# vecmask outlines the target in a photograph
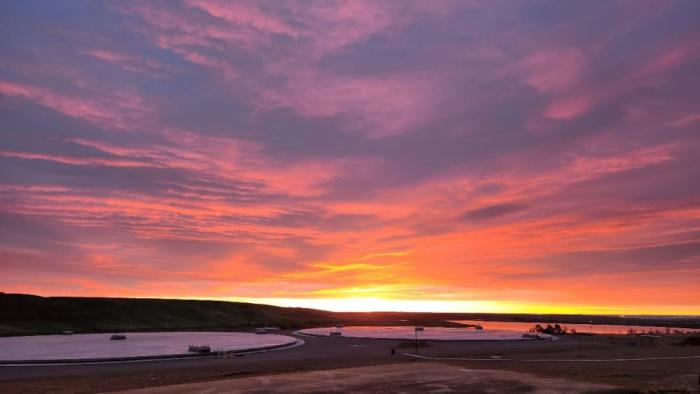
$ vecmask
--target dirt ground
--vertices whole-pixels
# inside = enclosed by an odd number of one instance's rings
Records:
[[[408,368],[426,363],[406,354],[416,352],[411,344],[390,340],[303,337],[305,345],[295,348],[228,358],[210,358],[118,364],[0,367],[0,393],[92,393],[201,382],[210,382],[234,378],[263,377],[271,379],[273,375],[313,371],[327,371],[332,369],[382,365],[404,365]],[[517,372],[544,378],[562,379],[573,384],[581,382],[614,386],[622,392],[699,392],[700,358],[653,360],[621,361],[595,361],[615,359],[695,357],[700,356],[700,348],[692,346],[674,346],[682,337],[664,337],[654,345],[641,347],[638,339],[627,337],[584,336],[580,337],[566,336],[557,341],[535,342],[432,342],[418,348],[419,355],[438,358],[429,362],[447,366],[445,371],[464,370],[495,370]],[[483,392],[470,383],[462,387],[467,392]],[[377,390],[383,387],[392,391],[407,391],[380,384]],[[491,390],[491,392],[507,392],[507,388]],[[479,361],[466,361],[462,358],[479,358]],[[506,372],[502,372],[505,380],[511,379]],[[396,355],[391,355],[391,348],[396,349]],[[351,389],[354,383],[348,380]]]
[[[211,394],[239,392],[237,393],[306,393],[333,392],[356,393],[462,393],[466,392],[479,393],[527,393],[538,392],[561,393],[601,393],[614,392],[614,387],[605,385],[571,381],[563,379],[541,378],[533,375],[506,371],[466,369],[451,365],[431,362],[418,362],[366,367],[344,368],[325,371],[316,371],[222,380],[209,382],[141,389],[121,392],[125,394],[169,393],[176,394],[194,393]]]

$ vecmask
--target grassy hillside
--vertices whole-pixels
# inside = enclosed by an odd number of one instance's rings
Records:
[[[56,333],[66,330],[80,332],[143,331],[168,330],[220,330],[243,329],[263,326],[267,323],[284,328],[302,327],[335,324],[332,313],[318,310],[295,308],[286,308],[264,305],[230,302],[152,299],[53,297],[41,297],[30,295],[0,293],[0,335],[14,335]]]

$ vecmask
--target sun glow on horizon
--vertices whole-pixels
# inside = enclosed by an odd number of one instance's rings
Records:
[[[675,308],[632,305],[628,306],[608,305],[578,305],[526,303],[499,301],[418,300],[407,300],[376,297],[318,298],[267,298],[227,297],[216,299],[226,301],[269,304],[284,307],[296,307],[326,310],[336,312],[416,312],[459,313],[554,314],[636,315],[682,315],[695,316],[700,315],[700,310],[693,306],[679,306]]]

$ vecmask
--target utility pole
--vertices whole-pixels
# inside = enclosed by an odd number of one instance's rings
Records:
[[[419,321],[415,320],[414,330],[415,338],[415,353],[417,356],[418,352],[418,322]]]

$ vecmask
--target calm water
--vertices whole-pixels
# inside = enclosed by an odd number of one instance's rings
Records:
[[[235,332],[151,332],[147,333],[126,333],[127,339],[118,341],[110,340],[111,334],[42,335],[32,336],[6,337],[0,338],[0,361],[15,360],[45,360],[68,359],[135,357],[181,354],[187,354],[189,346],[194,344],[210,346],[212,350],[238,350],[290,344],[296,341],[293,337],[273,334],[263,335]]]
[[[477,341],[484,340],[493,341],[514,340],[521,341],[527,339],[522,337],[523,333],[509,330],[478,330],[466,328],[444,327],[426,327],[421,331],[416,331],[414,326],[348,326],[341,328],[335,328],[331,327],[304,329],[298,332],[302,334],[321,336],[329,336],[332,331],[341,331],[343,337],[395,339],[410,340],[417,338],[428,340],[456,340]]]
[[[489,321],[463,320],[457,320],[456,323],[481,325],[485,329],[506,330],[526,332],[533,328],[537,323],[544,327],[548,324],[559,324],[562,328],[566,328],[568,333],[574,330],[581,333],[610,334],[627,334],[632,330],[638,333],[645,332],[645,333],[652,332],[666,333],[668,329],[672,333],[677,330],[684,333],[691,332],[700,332],[700,329],[652,326],[613,325],[585,324],[572,324],[552,322],[511,322]]]

